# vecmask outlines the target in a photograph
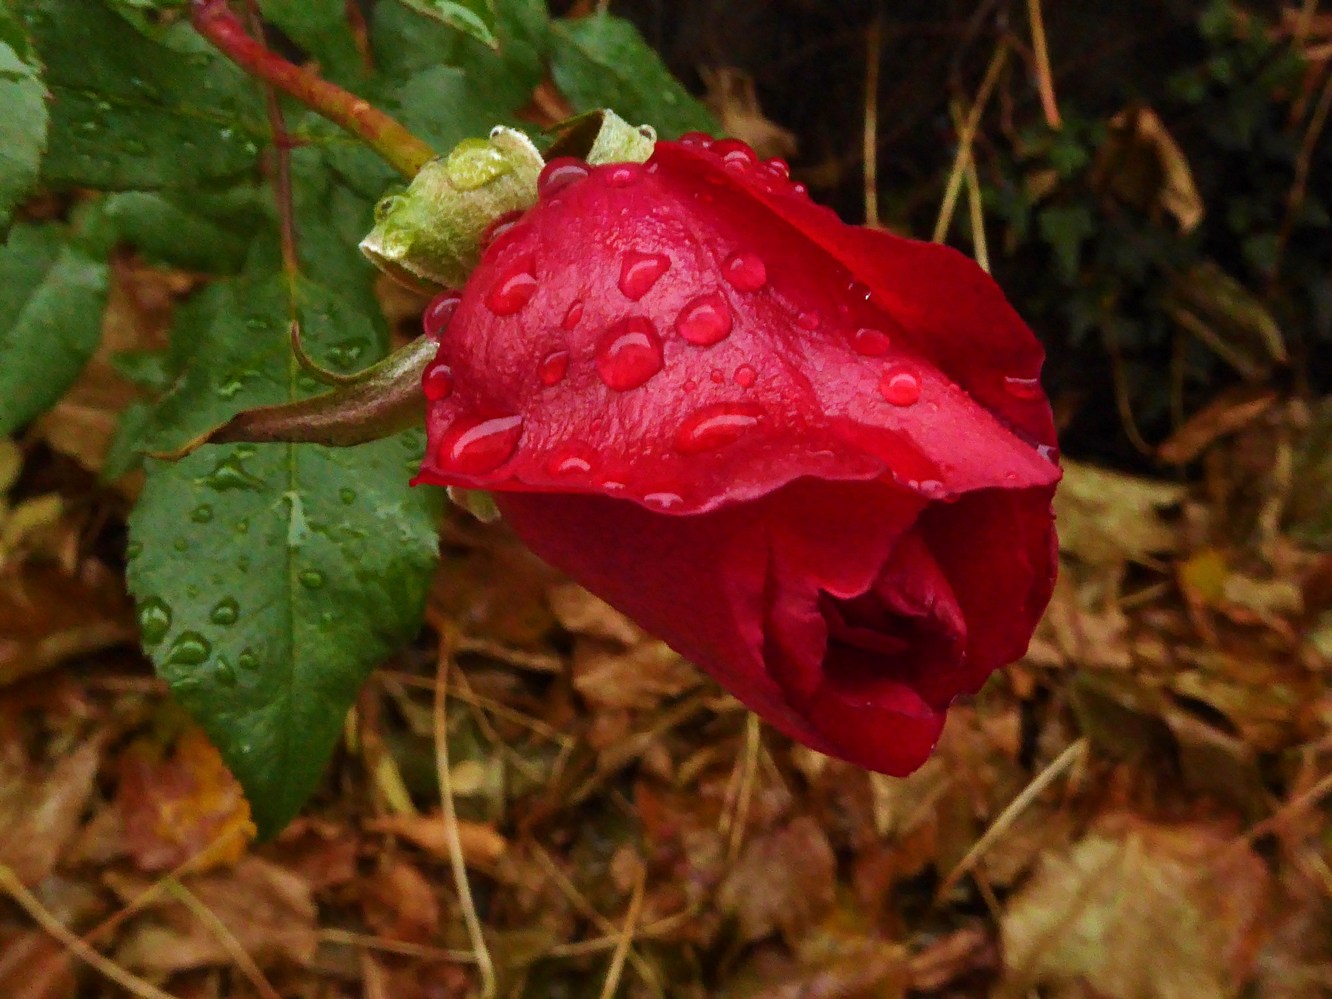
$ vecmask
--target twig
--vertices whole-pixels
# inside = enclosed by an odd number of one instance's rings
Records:
[[[866,70],[863,127],[863,177],[866,226],[879,227],[879,213],[877,189],[878,99],[882,27],[880,15],[876,15],[869,27],[866,40]]]
[[[1330,68],[1302,140],[1295,167],[1295,178],[1287,198],[1287,206],[1276,239],[1275,260],[1270,281],[1274,286],[1279,274],[1284,251],[1294,227],[1296,217],[1305,197],[1313,157],[1319,139],[1332,112],[1332,68]]]
[[[965,173],[966,165],[971,157],[974,139],[981,117],[997,83],[1010,51],[1007,41],[1003,41],[997,48],[987,68],[958,139],[958,148],[948,178],[944,196],[932,238],[932,242],[941,242],[950,226]]]
[[[166,878],[164,882],[167,892],[180,901],[205,927],[221,945],[256,992],[264,999],[281,999],[277,991],[267,979],[252,957],[223,921],[206,905],[180,882],[173,878]]]
[[[191,19],[195,29],[247,73],[271,84],[358,137],[403,175],[413,177],[425,163],[436,157],[434,150],[395,120],[366,101],[290,62],[252,38],[224,0],[191,0]]]
[[[59,942],[75,956],[138,999],[178,999],[127,971],[98,952],[65,927],[59,921],[22,883],[8,865],[0,864],[0,887],[47,933]]]
[[[484,999],[493,999],[497,990],[496,972],[486,944],[483,931],[471,892],[458,826],[447,740],[446,710],[449,672],[452,662],[452,635],[447,628],[439,638],[433,718],[437,777],[439,786],[446,836],[455,883],[465,923],[481,979],[481,993]]]
[[[1083,758],[1088,746],[1088,739],[1081,738],[1071,744],[1036,777],[1001,813],[942,882],[935,895],[936,900],[941,899],[975,864],[992,845],[1009,830],[1020,814],[1059,776]]]
[[[1051,129],[1061,129],[1062,123],[1055,95],[1041,5],[1041,0],[1028,0],[1027,5],[1028,17],[1030,24],[1037,85],[1046,122]]]

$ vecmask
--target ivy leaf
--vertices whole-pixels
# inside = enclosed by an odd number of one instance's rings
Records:
[[[419,628],[427,586],[437,556],[437,495],[407,485],[423,445],[419,431],[352,449],[281,445],[207,447],[177,464],[148,461],[146,485],[131,521],[129,585],[137,600],[144,643],[179,700],[201,723],[247,791],[261,835],[272,836],[295,814],[319,779],[349,707],[368,672]],[[321,388],[294,368],[286,339],[287,286],[280,277],[244,278],[214,284],[184,309],[175,336],[191,339],[196,353],[174,392],[158,408],[152,440],[177,442],[248,407],[302,398]],[[342,351],[382,349],[383,336],[368,317],[323,285],[300,283],[299,306],[308,344],[322,346],[326,363]]]
[[[268,219],[267,191],[248,185],[220,192],[192,192],[187,196],[174,192],[151,192],[131,191],[111,195],[102,202],[102,212],[119,239],[134,246],[151,261],[185,269],[217,274],[235,274],[241,269],[257,228]]]
[[[107,265],[67,241],[68,230],[57,224],[16,226],[6,245],[0,248],[0,385],[0,437],[7,435],[53,405],[75,380],[98,344],[108,285]]]
[[[579,112],[609,106],[632,124],[646,123],[655,127],[662,138],[673,139],[694,130],[718,133],[721,128],[711,113],[682,87],[630,22],[604,13],[580,18],[559,20],[553,23],[554,46],[551,69],[557,86]]]
[[[398,0],[405,6],[424,16],[440,22],[465,33],[493,49],[499,48],[495,33],[496,19],[494,0]]]
[[[11,0],[46,67],[46,82],[52,96],[49,150],[42,164],[42,177],[48,184],[114,190],[196,186],[251,169],[268,134],[254,86],[183,21],[164,29],[160,43],[144,36],[121,17],[95,0]]]
[[[45,89],[35,54],[16,16],[5,7],[0,7],[0,106],[5,110],[0,116],[0,237],[7,230],[15,207],[36,183],[42,155],[46,147],[48,114],[44,99]]]

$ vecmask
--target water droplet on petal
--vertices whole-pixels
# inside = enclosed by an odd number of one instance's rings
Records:
[[[538,283],[534,273],[534,263],[530,257],[520,262],[513,270],[493,283],[486,297],[486,304],[492,313],[498,316],[505,316],[515,314],[529,302],[537,289]]]
[[[568,157],[558,157],[545,165],[538,178],[538,193],[540,197],[547,198],[564,188],[587,177],[590,173],[590,168],[585,162]]]
[[[684,340],[697,346],[711,346],[726,338],[731,331],[733,322],[732,315],[724,295],[719,290],[696,297],[686,304],[676,319],[675,329]]]
[[[457,291],[446,291],[434,298],[423,313],[422,324],[425,335],[438,340],[446,330],[462,299],[461,293]]]
[[[714,141],[711,136],[702,132],[694,131],[683,134],[678,141],[682,144],[706,149],[711,147]]]
[[[437,402],[447,398],[453,392],[454,384],[451,368],[447,365],[442,363],[432,363],[425,371],[422,382],[424,395],[429,402]]]
[[[715,384],[722,384],[725,379],[723,372],[717,368],[713,368],[710,372],[710,380]]]
[[[228,597],[218,602],[211,611],[209,617],[211,622],[218,625],[227,626],[235,624],[239,617],[239,608],[238,603],[235,599]]]
[[[752,148],[742,141],[734,138],[720,139],[712,145],[711,151],[722,158],[723,168],[731,172],[741,173],[758,163],[759,158]]]
[[[650,320],[644,317],[628,317],[610,328],[600,341],[595,360],[598,373],[607,386],[618,391],[624,391],[638,387],[660,371],[663,365],[663,352],[661,340]]]
[[[1044,395],[1039,378],[1024,378],[1009,376],[1004,378],[1004,386],[1007,392],[1015,398],[1027,401],[1035,401],[1043,399]]]
[[[549,354],[541,363],[539,370],[539,378],[544,386],[553,386],[562,381],[567,372],[569,364],[569,351],[560,350]]]
[[[1036,449],[1038,456],[1050,463],[1056,463],[1059,458],[1059,452],[1057,446],[1041,444],[1037,445]]]
[[[927,498],[934,500],[945,499],[948,494],[948,490],[940,480],[926,479],[915,483],[913,487],[919,493]]]
[[[547,463],[546,467],[549,474],[561,476],[590,473],[593,467],[592,462],[581,454],[565,450],[552,456]]]
[[[676,493],[670,492],[654,492],[644,496],[644,503],[658,509],[667,510],[683,503],[683,497]]]
[[[757,372],[751,365],[740,365],[735,371],[733,375],[733,382],[743,388],[749,388],[754,384],[757,378]]]
[[[719,448],[735,442],[748,430],[758,424],[761,415],[758,407],[746,404],[723,402],[703,407],[686,419],[679,429],[676,438],[676,449],[687,454],[695,454]]]
[[[738,252],[729,257],[722,266],[723,274],[727,281],[738,290],[744,292],[751,292],[759,290],[766,284],[767,278],[766,267],[763,261],[757,254],[748,252]]]
[[[808,193],[808,189],[806,185],[802,183],[795,183],[792,187],[793,192],[799,195],[805,195]]]
[[[796,316],[796,324],[801,328],[808,331],[818,330],[821,325],[821,318],[816,312],[810,311],[803,311]]]
[[[790,178],[790,168],[788,163],[783,159],[774,157],[765,162],[765,168],[774,178],[785,180]]]
[[[485,229],[480,239],[480,247],[483,252],[487,251],[500,244],[504,237],[514,232],[525,213],[519,209],[501,214],[489,223]]]
[[[522,416],[513,416],[486,418],[465,417],[455,421],[440,441],[436,453],[436,460],[444,470],[463,475],[477,475],[490,472],[508,460],[515,450],[522,433]]]
[[[687,379],[682,385],[682,390],[687,393],[695,391],[697,387],[697,383],[692,379]]]
[[[882,356],[888,352],[890,345],[890,337],[880,330],[871,328],[859,328],[853,335],[851,339],[852,348],[855,352],[864,356]]]
[[[907,370],[890,368],[883,375],[879,383],[879,390],[884,399],[891,404],[900,407],[911,406],[917,402],[921,393],[920,383],[918,377]]]
[[[606,181],[609,186],[620,188],[631,186],[642,178],[644,171],[641,165],[634,163],[623,163],[612,166],[606,173]]]
[[[172,644],[166,658],[168,664],[189,666],[201,664],[207,660],[212,650],[211,643],[197,632],[185,631]]]
[[[150,597],[143,602],[138,611],[138,621],[144,645],[154,645],[162,641],[168,632],[172,622],[172,612],[168,605],[158,597]]]
[[[641,299],[669,269],[671,265],[670,259],[663,254],[637,251],[629,251],[624,255],[618,285],[619,289],[625,296],[634,301]]]
[[[584,303],[580,300],[574,300],[568,309],[561,323],[562,328],[566,331],[572,331],[580,322],[584,312]]]

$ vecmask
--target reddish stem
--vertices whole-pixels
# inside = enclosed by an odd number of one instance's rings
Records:
[[[424,164],[436,156],[434,150],[392,118],[355,95],[286,60],[250,36],[239,19],[227,6],[227,0],[192,0],[191,17],[194,28],[245,71],[281,90],[358,137],[406,177],[413,177]]]

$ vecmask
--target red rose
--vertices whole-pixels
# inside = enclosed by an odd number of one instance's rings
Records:
[[[600,166],[556,159],[542,173],[538,205],[498,227],[461,296],[442,296],[426,319],[442,341],[427,378],[429,450],[419,481],[493,490],[504,517],[533,550],[670,643],[778,729],[819,750],[886,773],[906,774],[928,757],[954,698],[977,690],[991,672],[1021,656],[1051,591],[1056,563],[1051,497],[1059,477],[1050,409],[1038,382],[1043,350],[980,268],[952,250],[844,224],[791,183],[781,161],[762,162],[741,142],[694,136],[658,144],[649,163]]]

